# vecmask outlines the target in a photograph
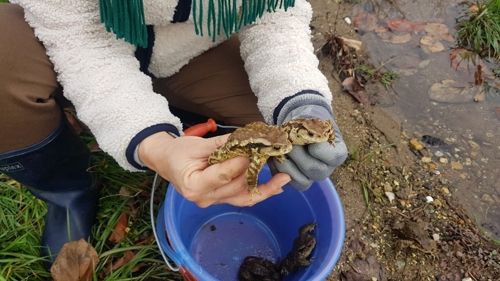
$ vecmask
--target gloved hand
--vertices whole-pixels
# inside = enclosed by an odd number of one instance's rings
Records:
[[[291,152],[286,155],[287,160],[283,163],[272,157],[268,163],[272,173],[282,172],[290,175],[292,179],[289,184],[299,191],[304,191],[308,189],[314,181],[322,181],[329,177],[333,172],[335,168],[343,163],[347,157],[347,148],[337,125],[334,121],[333,117],[329,110],[320,105],[303,105],[289,112],[285,119],[280,125],[290,120],[300,118],[319,118],[323,120],[330,119],[334,127],[335,133],[335,147],[327,142],[305,145],[304,146],[298,145],[294,146]]]

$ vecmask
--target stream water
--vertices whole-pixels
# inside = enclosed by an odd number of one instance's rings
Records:
[[[410,22],[445,24],[452,36],[455,32],[456,21],[466,7],[455,0],[427,1],[399,0],[374,0],[354,5],[353,17],[362,12],[376,16],[378,29],[360,33],[363,44],[370,55],[372,64],[397,73],[399,77],[378,104],[383,108],[411,134],[417,136],[429,135],[444,140],[446,145],[427,147],[436,166],[434,172],[443,179],[443,186],[447,186],[488,234],[496,238],[500,237],[500,100],[494,91],[487,93],[484,101],[475,102],[474,97],[480,87],[474,88],[474,75],[478,66],[464,60],[457,69],[450,58],[456,43],[445,40],[439,40],[443,46],[443,50],[424,48],[422,38],[427,35],[425,30],[417,30],[406,32],[396,32],[386,29],[388,20],[401,19]],[[485,72],[495,68],[493,64],[483,63]],[[454,85],[450,88],[444,87],[442,81],[447,79]],[[390,38],[380,32],[389,32],[402,37]]]

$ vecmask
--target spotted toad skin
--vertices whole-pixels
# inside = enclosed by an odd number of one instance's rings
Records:
[[[291,151],[293,145],[305,145],[315,143],[328,142],[334,146],[335,135],[332,123],[328,120],[323,120],[316,118],[308,119],[304,118],[291,120],[280,126],[268,125],[262,122],[252,122],[243,127],[236,130],[230,135],[227,142],[222,146],[216,149],[209,157],[208,161],[210,165],[216,164],[238,156],[245,156],[250,158],[250,166],[246,173],[246,180],[252,195],[256,193],[261,195],[257,188],[258,182],[258,174],[267,161],[271,156],[275,157],[281,162],[285,161],[285,155]]]
[[[274,156],[283,161],[284,155],[291,151],[292,145],[288,139],[287,133],[283,131],[277,126],[271,126],[261,122],[252,122],[242,128],[237,129],[229,136],[228,140],[225,144],[214,151],[210,156],[208,160],[209,164],[213,164],[220,163],[226,160],[239,156],[245,156],[250,158],[250,166],[246,173],[246,180],[252,195],[256,193],[260,194],[257,188],[258,182],[258,174],[270,156]]]

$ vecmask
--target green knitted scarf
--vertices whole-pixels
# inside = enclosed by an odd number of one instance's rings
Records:
[[[203,7],[203,0],[192,0],[192,15],[194,22],[196,34],[204,36],[204,28],[206,28],[208,34],[214,40],[223,31],[226,37],[230,37],[234,33],[240,30],[241,27],[252,24],[266,12],[274,12],[278,7],[286,10],[290,7],[294,6],[296,0],[242,0],[242,6],[238,8],[237,0],[209,0],[208,7]],[[127,42],[139,47],[147,47],[148,42],[143,3],[143,0],[99,0],[101,22],[104,23],[107,31],[111,31],[116,34],[117,39],[123,39]],[[204,8],[208,10],[207,19],[204,19]],[[215,5],[214,1],[217,1],[218,9],[216,14]]]

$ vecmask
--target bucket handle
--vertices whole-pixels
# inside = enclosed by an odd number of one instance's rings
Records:
[[[152,226],[153,233],[156,240],[160,245],[160,252],[163,258],[170,270],[176,272],[180,271],[181,275],[185,277],[186,272],[182,262],[170,245],[162,240],[158,238],[155,221],[153,209],[153,205],[154,193],[156,186],[157,188],[158,173],[156,173],[153,181],[151,194],[150,201],[150,218]],[[209,118],[207,122],[193,126],[184,131],[185,135],[190,136],[197,136],[201,137],[210,131],[214,133],[217,129],[217,127],[226,128],[231,128],[235,129],[240,128],[235,126],[225,126],[217,124],[213,119]],[[178,266],[174,268],[169,262],[168,257]],[[166,254],[168,258],[164,255]]]
[[[153,207],[154,196],[155,188],[157,187],[158,173],[156,173],[154,179],[152,186],[151,196],[150,201],[150,216],[152,227],[153,233],[156,240],[159,244],[160,252],[169,269],[175,272],[179,271],[183,265],[180,259],[168,243],[158,238],[158,236],[155,225],[155,221]],[[172,266],[168,259],[169,258],[178,266],[176,267]],[[164,255],[167,254],[168,258]]]

